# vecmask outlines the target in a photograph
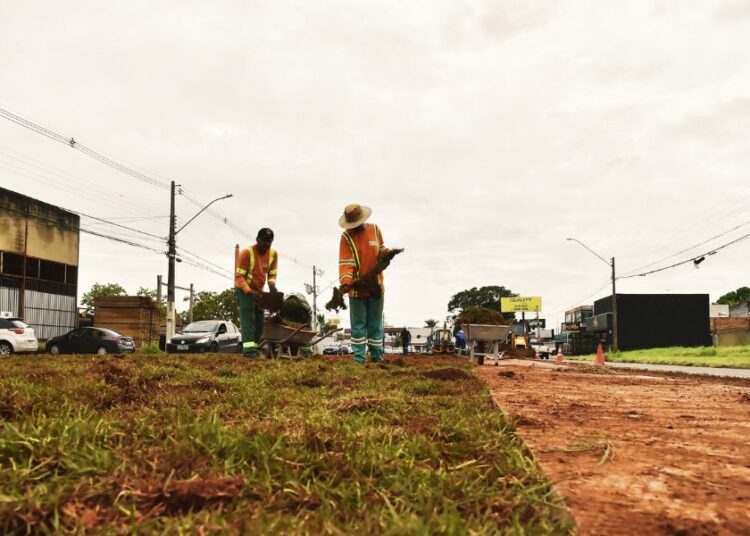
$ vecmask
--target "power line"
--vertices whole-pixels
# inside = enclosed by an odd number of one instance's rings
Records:
[[[69,137],[37,124],[14,113],[6,109],[0,107],[0,117],[4,118],[18,125],[40,134],[53,140],[70,146],[71,148],[76,149],[85,154],[114,169],[153,186],[164,189],[169,189],[170,185],[124,165],[101,153],[79,142],[72,136]]]
[[[113,208],[122,209],[123,206],[104,196],[97,195],[96,193],[85,191],[67,183],[42,174],[30,169],[26,169],[0,159],[0,166],[15,175],[24,177],[32,180],[46,184],[56,189],[67,192],[79,198],[83,198],[101,205],[107,205]]]
[[[104,219],[79,212],[70,210],[80,216],[82,216],[102,222],[106,224],[125,229],[150,237],[155,238],[162,241],[166,241],[166,237],[156,235],[130,227],[120,224],[108,221]]]
[[[747,221],[719,234],[712,237],[690,247],[686,248],[664,258],[631,270],[626,271],[629,275],[633,273],[655,265],[670,259],[713,241],[750,224],[750,221]]]
[[[245,229],[234,223],[227,218],[209,207],[205,212],[226,225],[235,232],[251,242],[256,238],[252,233],[248,233]],[[179,193],[185,197],[191,203],[200,208],[204,207],[206,204],[184,191],[186,190],[180,188]],[[306,268],[312,268],[313,264],[302,261],[294,257],[284,255],[284,259]]]
[[[0,205],[0,209],[16,213],[25,217],[29,217],[35,219],[48,222],[67,229],[81,232],[122,243],[143,249],[149,250],[160,254],[164,254],[164,251],[156,249],[147,245],[135,242],[131,240],[102,233],[70,224],[66,224],[54,219],[46,218],[36,214],[31,214],[6,205]]]
[[[0,151],[4,156],[13,160],[15,169],[37,174],[45,180],[60,184],[63,188],[74,191],[79,195],[83,195],[100,203],[106,203],[121,209],[125,207],[136,213],[146,216],[150,213],[144,209],[141,201],[136,201],[128,198],[112,187],[104,188],[56,167],[44,163],[20,152],[0,145]],[[18,166],[19,164],[33,169],[33,171]],[[14,165],[9,162],[4,162],[8,165]]]
[[[750,238],[750,233],[749,233],[711,250],[694,256],[690,258],[667,266],[641,273],[619,277],[618,279],[627,279],[637,277],[642,277],[677,267],[689,263],[706,256],[713,255],[719,251],[749,238]]]
[[[606,288],[611,284],[611,280],[607,279],[601,286],[594,291],[582,298],[577,300],[574,304],[569,306],[565,308],[554,312],[549,316],[555,316],[561,313],[569,310],[588,300]]]
[[[231,271],[220,265],[206,259],[202,257],[183,248],[178,246],[177,249],[184,253],[185,253],[201,261],[206,264],[216,268],[217,270],[221,270],[225,272],[225,275],[229,275],[233,277],[233,275]]]

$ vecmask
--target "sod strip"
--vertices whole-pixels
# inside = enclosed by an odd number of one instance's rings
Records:
[[[497,410],[473,369],[460,360],[410,360],[384,369],[321,359],[299,362],[250,360],[228,355],[174,356],[131,355],[123,359],[86,356],[54,357],[10,357],[0,362],[0,525],[5,531],[168,532],[202,529],[237,533],[542,534],[563,534],[572,531],[572,521],[507,419]]]

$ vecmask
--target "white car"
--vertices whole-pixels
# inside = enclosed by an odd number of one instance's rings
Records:
[[[0,317],[0,355],[6,356],[13,353],[34,352],[38,351],[38,341],[33,330],[18,317],[6,316]]]

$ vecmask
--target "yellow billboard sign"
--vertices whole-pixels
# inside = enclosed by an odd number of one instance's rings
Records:
[[[531,297],[505,297],[501,298],[501,312],[505,313],[518,312],[541,312],[542,306],[542,300],[540,296],[535,296]]]

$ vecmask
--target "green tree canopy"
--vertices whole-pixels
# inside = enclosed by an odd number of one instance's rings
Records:
[[[464,310],[475,307],[479,307],[499,311],[499,303],[501,297],[513,297],[519,295],[502,286],[484,286],[479,288],[474,287],[470,289],[464,290],[452,296],[448,304],[448,311],[454,314],[454,318],[459,316]],[[514,318],[513,313],[505,313],[504,318]]]
[[[138,296],[148,297],[155,301],[156,301],[157,297],[157,290],[144,287],[140,287],[136,294]]]
[[[425,320],[425,327],[433,328],[437,326],[438,325],[438,321],[434,319],[429,319]]]
[[[81,305],[86,308],[89,314],[94,314],[94,302],[97,297],[122,296],[127,294],[125,289],[119,283],[94,283],[89,291],[83,294],[81,300]]]
[[[730,291],[722,296],[716,302],[720,304],[725,304],[731,306],[750,301],[750,287],[744,286],[734,291]]]
[[[234,289],[228,289],[219,293],[210,291],[204,291],[196,293],[193,308],[193,321],[214,319],[229,320],[239,326],[239,313],[237,301],[234,293]],[[189,297],[185,297],[183,301],[189,301]]]

